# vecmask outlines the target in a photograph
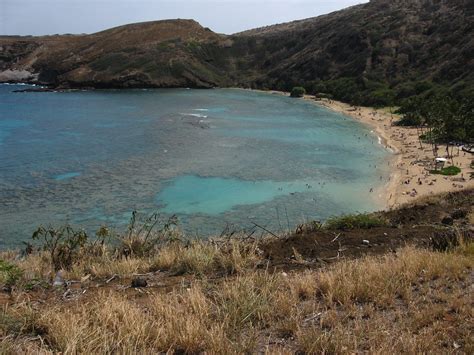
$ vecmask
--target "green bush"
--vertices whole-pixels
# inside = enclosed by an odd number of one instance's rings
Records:
[[[394,91],[388,88],[381,88],[376,90],[369,92],[367,99],[365,100],[365,104],[368,105],[376,107],[384,107],[393,106],[395,96]]]
[[[396,96],[397,100],[400,100],[408,98],[416,95],[417,93],[415,87],[415,83],[411,82],[406,82],[399,84],[396,88]]]
[[[399,120],[394,123],[397,126],[407,127],[420,126],[422,122],[421,123],[421,118],[416,116],[404,116]]]
[[[299,98],[303,97],[306,93],[306,92],[305,88],[301,87],[294,87],[291,92],[291,97]]]
[[[327,89],[327,93],[333,94],[334,99],[339,100],[344,102],[348,102],[356,104],[360,104],[362,100],[358,96],[364,89],[359,81],[355,78],[342,77],[338,79],[327,81],[325,83]]]
[[[437,174],[449,176],[453,176],[459,174],[461,171],[462,170],[458,167],[454,166],[451,166],[443,168],[440,170],[431,170],[430,173],[433,174]]]
[[[430,90],[434,87],[433,83],[426,81],[418,81],[420,82],[416,82],[414,86],[415,94],[418,95],[419,95]]]
[[[315,82],[312,84],[311,91],[315,94],[321,93],[325,93],[327,90],[327,89],[326,85],[322,82],[318,81],[319,82]]]
[[[128,227],[128,232],[124,235],[113,235],[106,229],[102,231],[101,235],[114,238],[119,241],[118,254],[125,257],[132,256],[144,257],[149,255],[156,251],[155,248],[167,243],[174,242],[180,240],[181,235],[177,227],[179,223],[178,218],[174,215],[168,218],[162,218],[159,214],[154,213],[149,216],[144,215],[140,215],[137,211],[133,211]]]
[[[15,285],[16,283],[21,277],[23,273],[21,269],[15,265],[8,262],[0,259],[0,282],[6,287],[11,287]]]
[[[38,240],[42,243],[41,245],[42,249],[50,254],[51,261],[54,271],[58,271],[62,269],[70,270],[75,262],[80,258],[81,249],[86,245],[88,237],[86,233],[82,230],[77,231],[68,225],[58,228],[41,226],[33,233],[32,238],[34,240]]]
[[[368,229],[376,227],[380,227],[386,225],[386,222],[382,219],[373,215],[369,214],[352,214],[343,216],[329,218],[325,223],[324,226],[327,229],[340,230],[363,229]]]

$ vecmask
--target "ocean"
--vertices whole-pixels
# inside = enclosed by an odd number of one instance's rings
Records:
[[[204,237],[221,233],[226,227],[238,230],[249,230],[257,224],[277,233],[307,221],[324,220],[333,215],[378,210],[384,203],[369,191],[381,187],[389,172],[386,162],[390,156],[369,128],[344,115],[333,112],[308,101],[264,93],[235,89],[192,90],[182,89],[115,90],[62,92],[13,93],[26,86],[0,85],[0,248],[20,247],[39,225],[61,225],[67,223],[93,234],[101,226],[105,225],[123,232],[134,209],[142,215],[157,213],[164,219],[176,214],[180,226],[187,235]]]

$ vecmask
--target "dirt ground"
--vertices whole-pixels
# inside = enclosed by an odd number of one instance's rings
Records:
[[[378,213],[380,217],[387,220],[387,226],[368,229],[359,229],[343,231],[319,229],[292,235],[288,237],[273,240],[261,246],[270,268],[275,267],[282,270],[292,269],[304,267],[311,268],[340,260],[344,258],[358,258],[367,255],[376,255],[391,252],[408,244],[425,247],[443,248],[456,238],[456,233],[461,233],[467,238],[472,238],[474,234],[472,221],[474,201],[474,190],[464,190],[447,194],[442,197],[429,197],[413,204],[398,209]]]

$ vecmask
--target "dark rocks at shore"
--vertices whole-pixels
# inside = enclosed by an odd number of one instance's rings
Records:
[[[61,88],[42,87],[40,88],[29,88],[23,89],[13,90],[14,93],[34,93],[41,92],[68,92],[87,91],[91,91],[96,89],[90,87],[86,88],[79,89]]]
[[[20,93],[37,92],[57,92],[58,90],[50,88],[29,88],[25,89],[13,90],[14,93]]]

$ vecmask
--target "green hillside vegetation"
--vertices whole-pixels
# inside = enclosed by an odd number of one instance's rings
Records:
[[[111,87],[189,87],[204,88],[232,86],[291,91],[293,87],[303,86],[308,94],[326,94],[335,99],[353,104],[380,107],[400,104],[408,98],[443,93],[449,93],[472,101],[474,82],[474,42],[467,39],[473,38],[474,9],[471,2],[461,0],[445,1],[416,0],[410,1],[373,0],[367,3],[319,17],[251,30],[229,36],[214,33],[191,20],[168,20],[127,25],[90,35],[31,37],[1,37],[0,76],[2,70],[27,70],[38,77],[32,81],[63,88],[86,87],[104,88]]]

